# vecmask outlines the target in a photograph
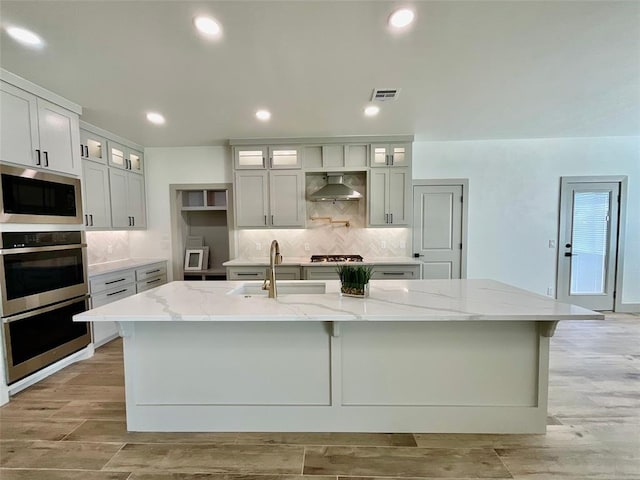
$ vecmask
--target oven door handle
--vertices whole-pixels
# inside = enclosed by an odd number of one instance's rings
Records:
[[[3,255],[33,253],[52,251],[71,250],[69,249],[87,248],[86,242],[81,244],[61,245],[57,245],[42,247],[28,247],[18,248],[0,249],[0,254]]]
[[[89,294],[77,297],[58,303],[29,311],[27,312],[14,315],[3,318],[2,320],[5,324],[20,320],[38,315],[44,313],[59,309],[60,308],[65,307],[83,300],[86,302],[90,295]]]

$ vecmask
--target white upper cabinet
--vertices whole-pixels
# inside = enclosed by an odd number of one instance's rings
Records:
[[[132,149],[128,149],[128,160],[129,170],[135,173],[141,174],[144,172],[143,161],[143,157],[144,157],[143,153]]]
[[[146,228],[146,214],[144,184],[144,177],[136,174],[118,169],[110,168],[109,173],[110,198],[112,227],[118,229]]]
[[[79,142],[79,122],[77,114],[7,83],[1,82],[1,99],[0,150],[3,161],[79,176],[81,172],[80,156],[77,146]]]
[[[103,229],[111,227],[111,211],[109,185],[109,171],[106,165],[88,161],[83,162],[83,191],[85,223],[87,230],[96,229]]]
[[[369,172],[368,204],[369,212],[369,226],[395,226],[410,225],[410,194],[411,176],[408,168],[387,168],[385,169],[374,169]]]
[[[127,147],[120,144],[112,141],[108,141],[108,162],[110,166],[123,169],[126,169],[128,160],[127,155]]]
[[[106,139],[87,130],[80,129],[80,146],[81,158],[104,164],[107,164],[107,143]]]
[[[36,151],[39,147],[37,112],[37,104],[35,96],[23,90],[2,82],[0,86],[0,106],[0,160],[27,166],[36,166]]]
[[[236,224],[238,228],[282,227],[303,227],[305,222],[304,172],[292,170],[282,171],[240,171],[235,173],[235,202]]]
[[[258,145],[256,146],[236,146],[233,148],[234,162],[235,169],[297,169],[301,168],[300,146],[264,146]]]
[[[393,143],[389,144],[372,144],[370,154],[370,167],[407,167],[411,165],[411,161],[412,147],[410,143]]]
[[[292,170],[269,172],[270,182],[270,225],[274,227],[303,227],[305,223],[304,213],[305,209],[304,176],[303,172]]]

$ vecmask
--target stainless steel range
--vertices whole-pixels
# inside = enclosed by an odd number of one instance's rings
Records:
[[[311,260],[312,263],[329,262],[363,262],[363,257],[359,255],[347,254],[333,254],[331,255],[312,255]]]

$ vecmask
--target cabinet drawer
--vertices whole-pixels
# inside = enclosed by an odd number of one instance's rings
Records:
[[[304,267],[303,272],[304,280],[338,280],[339,278],[336,266],[320,266],[318,267]]]
[[[92,308],[96,308],[103,305],[122,299],[135,294],[136,292],[135,284],[130,284],[126,285],[123,285],[104,292],[100,293],[96,295],[91,294],[91,300]]]
[[[227,280],[264,280],[266,277],[266,267],[227,267]]]
[[[164,284],[167,283],[167,278],[165,274],[154,277],[150,277],[145,280],[137,282],[136,287],[136,292],[139,293],[143,292]]]
[[[276,268],[276,280],[300,280],[301,278],[300,267],[294,266],[287,266],[278,265]]]
[[[373,270],[371,279],[420,279],[420,265],[382,265],[384,266],[376,265]]]
[[[165,277],[165,283],[166,281],[166,275],[167,271],[166,262],[162,262],[138,268],[135,272],[136,280],[139,282],[145,280],[150,279],[164,275]]]
[[[116,289],[120,287],[124,288],[128,284],[133,284],[135,281],[135,272],[132,270],[126,270],[124,271],[102,275],[89,279],[90,293],[93,294],[99,293],[108,290]]]

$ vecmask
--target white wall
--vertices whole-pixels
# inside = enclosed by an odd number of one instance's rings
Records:
[[[413,179],[455,178],[469,178],[468,278],[490,278],[543,294],[552,286],[555,292],[556,250],[548,249],[548,240],[557,240],[560,181],[560,176],[613,175],[628,175],[629,181],[624,279],[623,303],[640,303],[640,137],[605,137],[599,138],[497,140],[453,142],[414,142]]]
[[[147,230],[130,232],[130,249],[132,257],[148,257],[171,258],[170,203],[170,184],[195,183],[232,183],[231,163],[228,147],[217,146],[214,147],[145,148],[145,173],[147,208]]]

